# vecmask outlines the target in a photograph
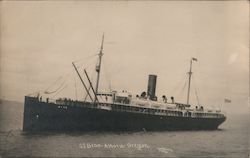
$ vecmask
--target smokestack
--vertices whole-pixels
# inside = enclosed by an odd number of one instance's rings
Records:
[[[152,100],[156,100],[155,92],[156,88],[157,75],[156,77],[156,75],[149,75],[148,80],[148,85],[147,94],[150,98]]]

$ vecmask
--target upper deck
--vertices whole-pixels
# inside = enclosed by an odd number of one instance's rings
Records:
[[[58,108],[62,108],[67,110],[68,106],[74,106],[92,108],[107,110],[111,111],[126,112],[139,113],[144,114],[155,115],[166,116],[181,117],[202,118],[221,118],[226,117],[224,113],[222,111],[218,110],[210,110],[198,108],[191,108],[187,105],[178,103],[163,103],[155,101],[144,99],[140,99],[138,98],[133,101],[129,102],[119,102],[115,101],[111,102],[107,99],[106,101],[100,101],[96,103],[85,101],[87,102],[81,101],[73,100],[65,98],[61,98],[56,100],[54,100],[47,98],[45,101],[35,97],[30,97],[40,102],[50,103],[58,105]],[[147,104],[142,104],[142,103],[146,103]]]

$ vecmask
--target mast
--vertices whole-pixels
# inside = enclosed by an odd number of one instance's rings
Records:
[[[95,94],[96,92],[95,101],[96,103],[98,93],[98,89],[100,76],[101,64],[103,53],[103,47],[104,39],[104,35],[103,33],[101,46],[98,56],[99,56],[99,60],[96,66],[97,78],[96,85]]]
[[[187,105],[189,105],[189,101],[190,91],[191,80],[192,70],[192,61],[197,61],[197,58],[191,58],[190,63],[190,71],[188,73],[189,77],[188,86],[187,99]]]

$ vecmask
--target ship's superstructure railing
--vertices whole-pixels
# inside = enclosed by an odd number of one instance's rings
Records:
[[[37,98],[39,102],[44,102],[53,104],[57,104],[59,109],[60,108],[67,109],[62,107],[67,106],[74,106],[92,108],[97,108],[106,110],[110,110],[122,112],[128,112],[146,114],[152,115],[169,116],[180,117],[201,118],[221,118],[226,116],[219,110],[196,109],[193,109],[188,106],[185,108],[178,103],[176,104],[166,104],[158,102],[159,103],[150,101],[149,103],[144,105],[142,104],[135,104],[125,102],[115,102],[111,103],[105,102],[99,102],[98,104],[91,102],[86,102],[74,100],[67,98],[60,98],[55,100],[53,99],[46,98],[45,101],[41,99]],[[155,105],[160,105],[158,106],[153,106]],[[135,102],[138,103],[142,103],[140,102]]]
[[[169,116],[182,117],[186,117],[205,118],[217,118],[224,117],[224,114],[223,114],[219,112],[215,112],[199,111],[195,111],[191,109],[182,109],[175,107],[177,108],[169,108],[167,107],[163,109],[164,108],[158,108],[142,106],[133,105],[116,103],[114,104],[112,104],[112,110],[116,111],[127,112],[131,112],[156,115]]]

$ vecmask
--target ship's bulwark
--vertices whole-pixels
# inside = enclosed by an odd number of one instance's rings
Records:
[[[86,103],[85,107],[81,106],[68,105],[70,106],[60,105],[52,103],[39,102],[37,98],[31,97],[25,97],[24,113],[23,130],[26,131],[48,131],[52,130],[61,131],[138,131],[145,130],[149,131],[172,130],[213,130],[217,129],[220,124],[225,121],[225,118],[197,118],[187,117],[165,116],[147,114],[143,113],[121,112],[117,111],[92,108],[87,108],[88,104],[90,105],[90,103]]]

